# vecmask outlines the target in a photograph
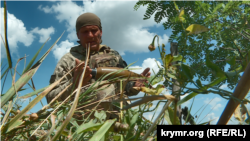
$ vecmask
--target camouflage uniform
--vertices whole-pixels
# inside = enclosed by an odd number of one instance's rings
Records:
[[[90,52],[90,57],[89,62],[88,64],[91,69],[101,67],[119,67],[124,68],[128,65],[127,64],[122,58],[117,51],[116,51],[105,45],[100,45],[100,48],[98,52]],[[70,70],[75,67],[76,63],[75,62],[75,57],[79,60],[84,61],[86,60],[86,48],[80,45],[79,44],[78,46],[72,47],[69,53],[65,54],[60,60],[57,65],[53,74],[50,80],[50,84],[58,80],[63,76]],[[68,75],[52,90],[46,95],[47,101],[48,103],[67,86],[72,82],[73,82],[73,72]],[[119,92],[120,87],[119,83],[114,83],[116,84],[112,84],[107,88],[103,90],[96,92],[96,98],[94,98],[94,101],[99,100],[103,98],[108,95],[114,95],[114,94]],[[136,90],[131,87],[133,87],[135,82],[129,81],[131,82],[128,82],[125,88],[125,94],[129,96],[138,94],[139,91]],[[56,100],[62,101],[67,98],[70,94],[72,90],[73,85],[72,85]],[[104,107],[108,105],[104,103],[106,102],[110,103],[113,99],[112,97],[112,99],[104,100],[100,105],[100,107]],[[104,109],[114,110],[114,108],[107,107]],[[89,109],[94,108],[95,104],[90,107],[87,108]],[[92,83],[96,80],[92,79],[91,79],[91,83]]]

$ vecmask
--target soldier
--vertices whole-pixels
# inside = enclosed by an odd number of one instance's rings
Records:
[[[86,44],[90,44],[90,56],[87,68],[86,67],[85,75],[83,80],[82,87],[95,81],[92,77],[91,73],[92,69],[99,67],[118,67],[125,68],[127,65],[118,52],[105,45],[101,45],[102,39],[101,41],[102,33],[102,28],[100,19],[95,14],[91,13],[86,13],[79,16],[76,21],[76,32],[77,36],[80,41],[78,41],[79,45],[71,48],[70,52],[66,54],[60,59],[50,80],[50,84],[58,80],[63,76],[70,70],[76,66],[80,64],[80,62],[86,60]],[[46,95],[46,98],[48,103],[67,86],[72,83],[75,84],[75,89],[78,85],[79,81],[79,77],[83,71],[85,61],[83,64],[75,68],[73,72],[68,75],[52,90]],[[119,90],[119,85],[113,84],[103,90],[96,92],[96,96],[95,100],[99,100],[103,98],[108,95],[115,95]],[[142,81],[137,81],[135,82],[129,81],[125,88],[125,94],[129,96],[136,95],[140,92],[134,89],[132,87],[139,87],[144,85]],[[72,85],[58,98],[57,99],[58,101],[62,101],[70,95],[72,91],[73,85]],[[149,67],[143,71],[142,76],[150,77]],[[103,100],[99,107],[104,107],[106,106],[105,102],[110,102],[114,99]],[[104,108],[110,110],[115,110],[109,106],[109,107]],[[95,105],[87,108],[89,109],[93,108]]]

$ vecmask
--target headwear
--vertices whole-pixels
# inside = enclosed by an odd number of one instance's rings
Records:
[[[85,13],[81,15],[77,18],[76,23],[76,32],[78,32],[79,31],[81,27],[89,25],[94,25],[98,26],[101,31],[102,29],[101,22],[100,18],[96,15],[92,13]]]

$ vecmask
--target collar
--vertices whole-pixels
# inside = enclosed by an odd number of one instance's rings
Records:
[[[86,55],[86,48],[81,45],[77,45],[79,46],[72,47],[70,51],[71,52],[77,52],[83,55]],[[96,54],[100,52],[102,52],[107,49],[109,49],[111,48],[105,45],[99,45],[99,51],[90,51],[90,55],[92,55]]]

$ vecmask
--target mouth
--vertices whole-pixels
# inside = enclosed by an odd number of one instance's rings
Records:
[[[88,42],[91,44],[96,44],[96,42],[92,41],[94,42]]]

